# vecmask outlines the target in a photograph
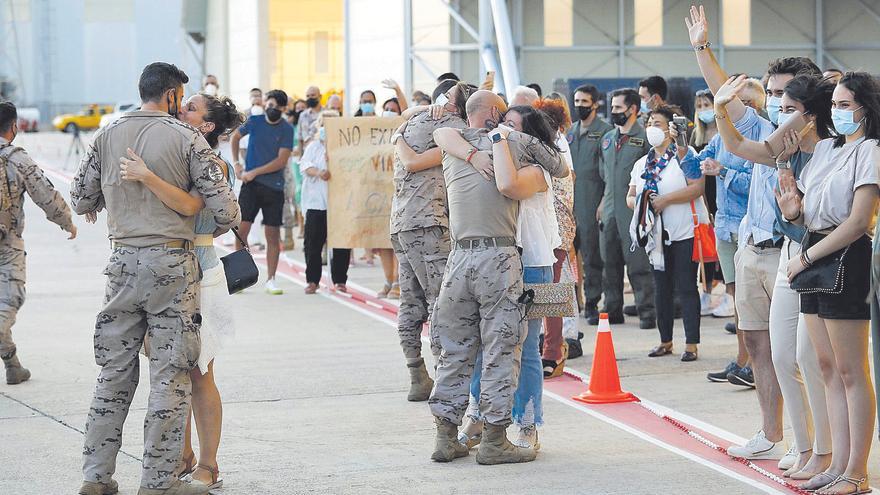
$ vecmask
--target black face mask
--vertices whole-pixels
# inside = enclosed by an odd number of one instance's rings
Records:
[[[319,99],[317,98],[308,98],[306,101],[307,106],[310,108],[314,108],[318,106],[319,104]]]
[[[265,114],[268,121],[272,123],[279,121],[281,118],[282,114],[281,110],[275,107],[270,107],[265,109]]]
[[[588,118],[592,113],[592,107],[590,107],[578,106],[577,108],[576,106],[578,116],[580,120],[584,120]]]
[[[617,113],[613,112],[611,114],[611,120],[614,125],[623,127],[627,122],[629,117],[625,112],[621,112]]]

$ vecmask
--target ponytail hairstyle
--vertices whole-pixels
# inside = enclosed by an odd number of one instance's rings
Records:
[[[205,122],[210,122],[214,124],[214,129],[208,133],[204,135],[206,140],[212,149],[218,147],[219,136],[232,132],[245,121],[244,115],[240,113],[231,99],[226,96],[216,96],[200,93],[205,103],[206,111],[203,118]]]
[[[536,138],[547,148],[558,153],[560,149],[556,144],[556,140],[558,131],[550,116],[542,110],[535,109],[534,107],[527,105],[512,106],[508,109],[508,113],[512,111],[518,113],[522,118],[522,132]]]
[[[785,85],[784,92],[791,98],[804,106],[806,115],[813,115],[816,119],[815,128],[820,140],[836,136],[831,116],[831,110],[832,94],[836,85],[830,79],[821,77],[810,73],[797,75]]]

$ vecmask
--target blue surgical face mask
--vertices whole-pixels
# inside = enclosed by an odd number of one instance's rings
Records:
[[[861,125],[861,121],[855,122],[854,119],[854,113],[863,107],[852,110],[836,109],[837,108],[832,109],[832,121],[837,132],[842,135],[848,136],[853,134],[858,130]]]
[[[714,110],[703,110],[698,113],[698,118],[705,124],[709,124],[715,121],[715,114]]]
[[[320,127],[318,131],[319,136],[319,140],[323,142],[326,138],[326,132],[324,127]]]
[[[788,121],[792,114],[780,112],[777,116],[777,122],[778,126],[782,126]]]
[[[649,108],[647,103],[646,100],[641,100],[640,109],[641,113],[646,114],[650,112],[650,108]]]
[[[449,102],[448,97],[444,94],[440,94],[437,98],[434,103],[438,105],[447,105],[445,104]]]
[[[775,124],[779,125],[778,121],[778,117],[781,111],[782,103],[782,98],[780,97],[772,96],[767,99],[766,108],[770,121]]]
[[[374,113],[374,108],[375,110],[374,104],[369,102],[365,102],[360,104],[360,109],[363,114],[370,114]]]

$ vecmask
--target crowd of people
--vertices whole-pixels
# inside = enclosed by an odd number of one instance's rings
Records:
[[[692,7],[685,25],[707,88],[694,93],[692,120],[669,97],[665,80],[657,75],[604,95],[587,83],[569,97],[531,85],[514,88],[508,98],[492,92],[492,75],[478,86],[443,73],[431,95],[416,91],[410,101],[394,81],[382,81],[396,95],[379,105],[373,90],[360,93],[354,117],[404,117],[394,136],[394,191],[389,222],[391,249],[366,247],[365,259],[380,258],[385,279],[380,297],[399,297],[398,332],[411,382],[407,400],[427,402],[437,430],[432,460],[448,463],[476,448],[479,464],[533,462],[541,446],[543,380],[559,376],[578,339],[563,339],[564,314],[543,316],[533,311],[537,293],[556,290],[594,326],[603,318],[616,325],[633,315],[643,330],[657,329],[660,342],[646,353],[654,359],[673,353],[675,320],[680,316],[686,340],[680,361],[698,361],[702,316],[733,317],[739,352],[724,370],[707,374],[708,379],[756,388],[761,416],[760,429],[748,442],[727,449],[736,458],[778,460],[782,475],[819,494],[868,493],[868,459],[878,410],[868,364],[869,329],[874,331],[874,360],[880,359],[880,320],[877,287],[880,282],[880,243],[874,235],[880,180],[880,81],[866,72],[821,71],[810,58],[790,57],[772,60],[762,80],[726,73],[713,55],[704,9]],[[91,223],[105,210],[112,247],[104,300],[95,325],[95,359],[101,369],[86,423],[82,495],[111,495],[119,489],[113,476],[124,423],[138,382],[140,354],[147,355],[151,379],[140,495],[197,495],[223,486],[217,459],[222,427],[222,402],[214,378],[214,359],[235,335],[224,268],[214,248],[214,238],[232,229],[241,249],[260,216],[267,254],[266,292],[282,294],[274,278],[281,250],[295,247],[295,226],[303,236],[308,296],[319,291],[325,261],[335,290],[345,292],[353,250],[327,245],[328,169],[325,123],[346,114],[339,94],[324,99],[316,86],[295,101],[281,89],[250,91],[250,107],[241,113],[210,75],[200,92],[183,100],[188,76],[174,65],[158,62],[145,67],[138,82],[142,106],[96,133],[71,186],[71,209]],[[69,207],[24,150],[12,145],[17,129],[15,106],[5,101],[0,106],[0,275],[9,282],[0,295],[0,351],[9,385],[28,381],[30,373],[19,360],[11,329],[24,298],[23,196],[25,192],[73,239],[77,234]],[[428,323],[432,364],[422,354],[422,328]],[[789,449],[783,445],[783,416],[787,416],[794,436]],[[635,305],[624,306],[624,272],[633,288]],[[197,455],[191,442],[193,422],[200,442]],[[598,114],[605,98],[609,122]],[[511,443],[506,432],[512,423],[517,435]],[[230,157],[218,150],[229,139]],[[580,292],[562,290],[576,282]]]

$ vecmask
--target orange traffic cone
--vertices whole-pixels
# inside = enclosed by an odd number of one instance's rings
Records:
[[[601,313],[600,318],[588,391],[571,399],[590,404],[599,404],[640,401],[637,397],[631,393],[622,391],[616,361],[610,326],[607,313]]]

